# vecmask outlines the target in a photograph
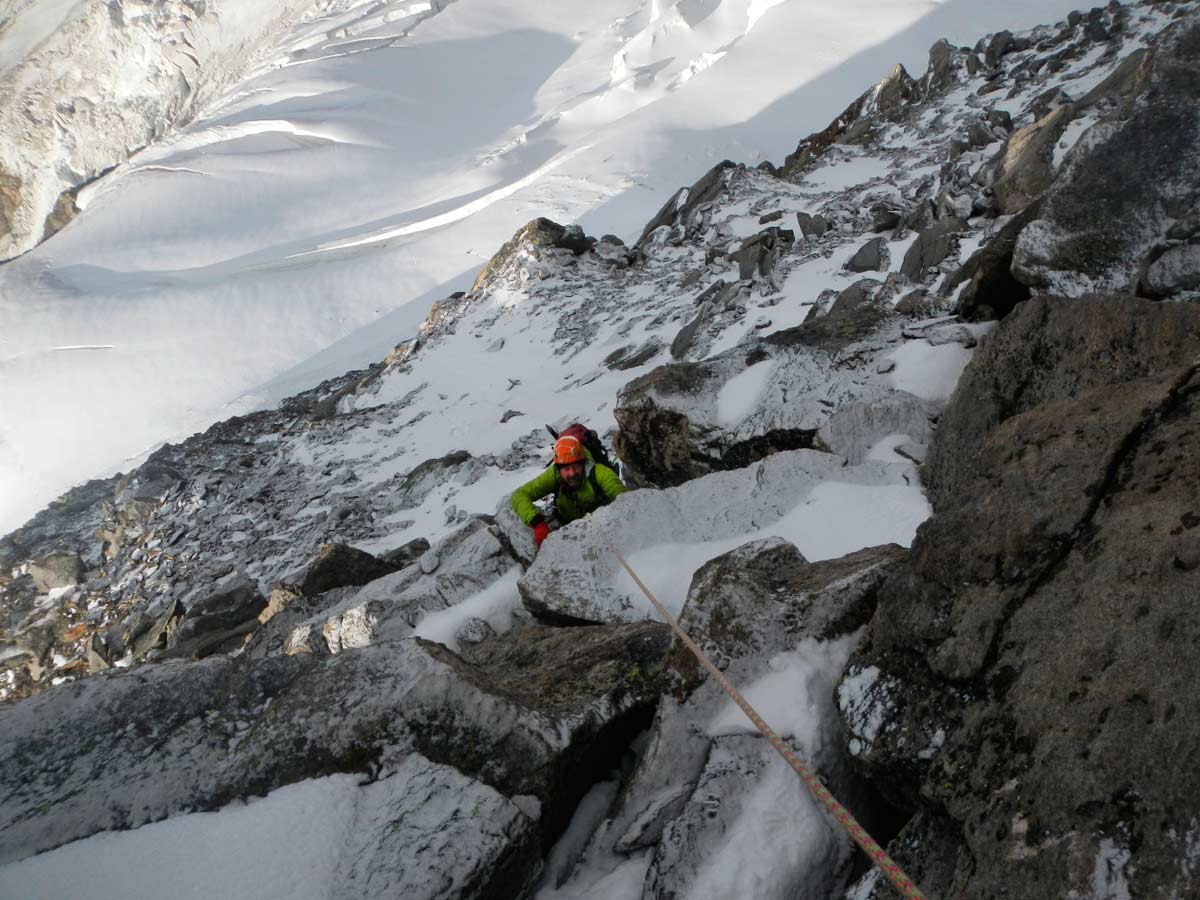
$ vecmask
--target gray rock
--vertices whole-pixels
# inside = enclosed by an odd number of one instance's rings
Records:
[[[514,418],[525,415],[521,411],[509,409],[501,417],[500,421],[502,425]]]
[[[854,272],[883,271],[887,269],[887,263],[889,256],[886,246],[886,238],[878,237],[868,241],[856,250],[844,266],[846,270]]]
[[[1053,155],[1054,146],[1076,113],[1074,105],[1065,103],[1036,122],[1013,133],[994,161],[994,180],[992,186],[996,209],[1001,214],[1013,214],[1021,211],[1044,194],[1054,180]]]
[[[374,580],[353,593],[329,598],[331,602],[294,626],[288,639],[287,652],[304,651],[338,653],[375,643],[408,637],[423,615],[447,608],[484,589],[518,563],[510,553],[510,543],[500,537],[500,530],[487,517],[476,517],[468,521],[445,540],[420,556],[416,564]]]
[[[268,603],[258,590],[257,583],[241,573],[234,573],[215,586],[212,591],[184,598],[181,620],[168,637],[167,650],[171,655],[203,657],[222,648],[227,641],[240,637],[257,627],[259,615]]]
[[[1200,185],[1182,173],[1194,170],[1200,136],[1200,89],[1192,75],[1200,60],[1196,35],[1200,25],[1186,17],[1170,26],[1149,64],[1140,70],[1136,101],[1083,134],[1073,151],[1070,165],[1047,194],[1040,217],[1022,232],[1014,253],[1013,272],[1025,285],[1072,296],[1094,291],[1134,292],[1144,270],[1161,245],[1173,218],[1200,203]]]
[[[410,564],[417,559],[426,551],[430,549],[430,542],[424,538],[416,538],[392,550],[386,552],[379,558],[394,566],[398,570]]]
[[[1150,264],[1141,283],[1139,294],[1156,299],[1178,297],[1182,299],[1194,299],[1200,287],[1200,244],[1184,244],[1168,248],[1164,253]]]
[[[664,626],[646,625],[591,629],[585,634],[510,634],[490,641],[488,655],[470,663],[435,644],[409,640],[323,659],[305,655],[255,661],[222,657],[189,663],[175,662],[117,674],[106,673],[0,708],[0,748],[7,763],[0,771],[0,865],[103,830],[130,828],[182,812],[218,808],[240,797],[267,792],[282,785],[337,772],[369,772],[381,779],[401,771],[417,753],[509,797],[532,795],[543,805],[538,835],[550,840],[563,828],[577,800],[590,785],[591,766],[612,765],[654,701],[648,683],[631,684],[625,676],[633,666],[651,672],[668,645]],[[396,834],[382,822],[355,835],[359,847]],[[522,882],[535,873],[539,854],[530,854],[515,879]],[[503,821],[515,822],[510,808],[492,798]],[[479,872],[480,885],[499,871]]]
[[[749,684],[771,671],[770,660],[813,640],[841,640],[871,616],[875,593],[904,553],[897,547],[874,548],[825,562],[807,563],[794,546],[778,538],[750,542],[707,563],[695,573],[680,623],[736,684]],[[664,698],[650,735],[649,745],[613,813],[613,834],[618,835],[617,849],[623,853],[660,843],[655,864],[658,879],[681,863],[690,872],[699,861],[694,843],[684,836],[698,826],[687,810],[705,802],[703,771],[726,738],[712,742],[705,732],[729,702],[683,646],[674,646],[667,665],[676,685],[671,698]],[[846,772],[840,746],[817,749],[809,747],[803,750],[848,801],[857,793]],[[818,685],[796,684],[797,691],[810,691],[815,705],[830,703],[829,692]],[[753,789],[749,771],[734,779],[744,795]],[[777,788],[786,792],[800,785],[789,774]],[[750,737],[732,739],[756,747],[764,742]],[[761,747],[762,762],[771,766],[769,748]],[[787,855],[794,859],[799,849],[789,839]],[[731,826],[730,817],[720,814],[721,827]],[[790,865],[779,865],[780,873],[794,872]],[[731,799],[728,813],[734,813],[738,804]]]
[[[1036,297],[1018,306],[977,353],[959,381],[959,399],[947,408],[931,451],[927,482],[935,508],[951,494],[960,494],[972,474],[976,448],[980,440],[1009,417],[1105,385],[1117,385],[1145,378],[1160,368],[1186,365],[1196,354],[1195,334],[1200,326],[1200,310],[1186,305],[1164,305],[1118,297],[1095,295],[1068,301],[1060,298]]]
[[[935,415],[935,409],[929,402],[901,391],[872,402],[853,404],[833,415],[817,434],[821,444],[845,458],[854,466],[865,460],[869,451],[883,438],[897,434],[907,435],[914,443],[927,444],[932,434],[931,420]]]
[[[759,341],[755,349],[737,348],[700,363],[681,363],[660,367],[626,385],[619,394],[614,414],[620,429],[613,443],[632,484],[676,485],[705,473],[743,466],[776,451],[810,447],[817,430],[837,409],[855,401],[879,396],[886,388],[868,381],[865,373],[848,373],[829,382],[830,354],[875,329],[888,315],[878,304],[865,303],[776,334]],[[756,365],[769,367],[758,371],[770,374],[759,398],[733,415],[719,403],[722,387]]]
[[[947,277],[941,290],[942,295],[949,296],[965,281],[969,283],[959,292],[955,311],[961,317],[970,321],[981,321],[1004,317],[1018,304],[1030,296],[1029,288],[1016,279],[1011,272],[1014,249],[1021,231],[1036,218],[1040,209],[1040,201],[1034,201],[1024,210],[1013,217],[999,232],[976,251],[958,270]]]
[[[398,565],[348,545],[339,543],[322,544],[305,571],[299,586],[304,594],[313,596],[335,588],[362,585],[397,570]]]
[[[864,485],[903,484],[907,465],[874,463],[848,467],[840,456],[809,450],[778,452],[747,468],[710,474],[665,491],[640,490],[621,495],[615,502],[551,534],[518,584],[526,609],[544,621],[605,622],[640,621],[651,615],[651,606],[624,574],[611,547],[616,546],[635,556],[637,552],[664,545],[690,546],[699,566],[707,545],[765,531],[793,510],[822,481]],[[684,586],[677,583],[662,602],[676,609],[682,607]]]
[[[916,282],[924,280],[929,270],[937,266],[957,251],[957,233],[964,230],[965,225],[957,219],[950,219],[931,226],[922,231],[906,253],[900,267],[901,274]]]
[[[682,189],[673,196],[646,225],[635,246],[640,248],[659,227],[682,224],[686,227],[694,224],[701,208],[706,204],[710,204],[725,191],[729,174],[737,169],[736,165],[727,159],[716,165],[689,188]]]
[[[765,739],[748,736],[733,736],[714,739],[696,787],[680,814],[664,830],[648,870],[643,898],[658,900],[691,896],[702,888],[726,896],[824,897],[834,896],[844,883],[844,870],[854,848],[847,834],[832,821],[816,816],[803,784]],[[711,864],[730,851],[732,834],[752,845],[758,865],[716,868]],[[765,814],[772,821],[787,821],[791,827],[777,830],[761,818]]]
[[[355,825],[339,860],[330,900],[383,900],[400,897],[416,900],[458,900],[462,898],[507,898],[520,895],[528,889],[540,864],[539,828],[512,801],[494,789],[466,777],[450,766],[434,764],[419,754],[412,754],[388,777],[360,789]]]
[[[45,591],[77,584],[82,580],[84,572],[83,562],[78,553],[58,552],[43,556],[31,562],[28,571],[37,590]]]

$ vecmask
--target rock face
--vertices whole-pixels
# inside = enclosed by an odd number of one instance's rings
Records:
[[[1161,764],[1200,751],[1200,713],[1193,666],[1158,662],[1184,659],[1199,635],[1189,609],[1200,588],[1195,480],[1200,474],[1191,444],[1200,426],[1200,313],[1195,307],[1159,305],[1112,296],[1071,300],[1038,298],[1009,315],[967,371],[936,437],[929,467],[938,512],[920,531],[909,564],[882,588],[869,642],[851,664],[840,690],[841,706],[865,770],[922,813],[899,844],[951,847],[942,882],[923,885],[933,895],[954,896],[964,889],[990,896],[1086,896],[1097,875],[1132,897],[1179,897],[1195,891],[1184,839],[1200,814],[1195,773]]]
[[[402,779],[414,765],[419,772],[404,801],[440,780],[486,794],[487,831],[507,836],[484,855],[496,869],[479,874],[480,885],[496,874],[502,884],[527,884],[538,868],[542,840],[553,840],[589,783],[577,774],[613,762],[647,713],[647,681],[631,682],[626,676],[632,667],[651,674],[668,645],[664,626],[645,624],[589,629],[585,635],[516,633],[494,639],[486,653],[470,663],[438,645],[415,641],[378,645],[324,660],[309,656],[276,657],[261,661],[226,658],[160,665],[137,673],[101,676],[3,708],[4,826],[0,827],[0,861],[12,861],[101,830],[128,828],[178,812],[216,808],[239,796],[264,793],[286,783],[335,772],[373,772],[377,779]],[[405,878],[405,872],[387,870],[430,836],[405,831],[406,854],[395,849],[397,836],[382,812],[355,852],[371,854],[372,877]],[[525,822],[508,800],[535,797],[542,811],[537,823]],[[457,769],[444,774],[432,763]],[[55,802],[69,793],[71,804]]]
[[[1081,137],[1067,168],[1047,194],[1039,219],[1025,229],[1018,241],[1013,266],[1016,277],[1032,287],[1073,296],[1093,291],[1137,292],[1146,269],[1177,245],[1193,240],[1196,224],[1194,220],[1175,236],[1169,234],[1174,224],[1186,219],[1200,199],[1200,188],[1190,174],[1200,162],[1200,83],[1195,76],[1200,60],[1200,25],[1193,16],[1181,19],[1137,71],[1136,97]],[[1147,289],[1154,296],[1195,296],[1192,276],[1170,275],[1157,273]]]

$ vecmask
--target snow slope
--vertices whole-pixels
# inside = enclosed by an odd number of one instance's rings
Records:
[[[897,60],[920,72],[928,45],[941,36],[970,42],[991,28],[1027,26],[1067,12],[1072,3],[850,0],[841,3],[753,0],[545,4],[532,1],[331,3],[327,15],[261,39],[259,69],[208,105],[191,125],[157,143],[79,193],[80,217],[50,240],[0,270],[0,533],[15,527],[70,484],[127,467],[153,447],[373,360],[410,335],[432,301],[468,286],[476,270],[516,228],[537,214],[632,238],[669,193],[724,157],[750,162],[782,158],[800,136],[818,129]],[[28,49],[47,28],[46,9],[26,4],[6,26],[9,53]]]

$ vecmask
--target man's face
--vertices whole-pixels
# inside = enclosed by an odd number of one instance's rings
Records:
[[[578,462],[576,463],[563,464],[559,466],[559,473],[562,480],[567,486],[573,489],[579,486],[583,479],[584,475],[584,463]]]

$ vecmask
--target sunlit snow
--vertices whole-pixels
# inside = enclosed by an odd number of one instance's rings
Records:
[[[1074,4],[852,0],[825,4],[736,0],[704,4],[543,2],[525,1],[328,3],[323,14],[265,42],[258,70],[211,103],[193,123],[149,148],[81,193],[82,216],[49,241],[0,269],[0,530],[8,532],[73,483],[130,467],[153,447],[380,358],[419,324],[431,302],[468,286],[481,265],[521,225],[538,214],[631,239],[671,192],[722,159],[780,161],[803,135],[820,129],[897,61],[920,73],[933,40],[972,41],[991,28],[1029,26],[1067,12]],[[53,30],[73,6],[59,3],[23,6],[2,47],[8,61]],[[255,16],[234,15],[224,27],[249,29]],[[85,352],[54,352],[64,346],[96,348]]]

